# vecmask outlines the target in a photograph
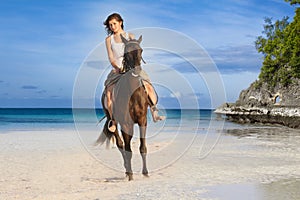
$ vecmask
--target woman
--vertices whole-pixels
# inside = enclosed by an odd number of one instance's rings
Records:
[[[127,39],[133,39],[134,35],[130,33],[126,33],[124,30],[124,26],[122,17],[117,13],[113,13],[107,17],[107,18],[104,22],[105,27],[108,35],[106,38],[106,47],[109,60],[113,68],[107,78],[105,82],[105,90],[107,101],[106,100],[107,105],[106,106],[110,116],[111,121],[108,124],[108,129],[113,133],[116,129],[116,124],[113,117],[112,112],[113,102],[112,98],[112,94],[113,88],[115,84],[119,79],[121,75],[120,72],[122,72],[123,66],[122,62],[124,53],[124,44],[121,39],[121,35]],[[142,77],[144,80],[143,82],[145,86],[146,91],[153,105],[150,109],[152,114],[153,120],[155,122],[165,119],[165,116],[158,116],[158,110],[156,107],[157,101],[157,97],[153,87],[152,86],[149,79],[144,71]]]

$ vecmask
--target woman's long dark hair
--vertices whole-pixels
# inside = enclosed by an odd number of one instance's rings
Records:
[[[121,24],[122,29],[124,29],[124,23],[122,18],[120,14],[116,13],[112,13],[114,14],[109,15],[105,21],[102,23],[105,25],[105,29],[106,29],[108,35],[112,35],[113,34],[113,30],[112,32],[109,26],[109,21],[113,20],[111,19],[115,19],[119,22],[122,22],[122,26]]]

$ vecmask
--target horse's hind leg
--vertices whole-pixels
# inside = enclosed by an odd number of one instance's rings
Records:
[[[143,164],[142,174],[145,176],[148,176],[148,173],[146,159],[147,154],[146,139],[146,126],[140,126],[140,153],[142,158]]]
[[[132,153],[131,146],[132,132],[128,133],[125,133],[122,129],[122,134],[125,145],[125,148],[121,150],[121,151],[123,158],[124,162],[124,166],[126,170],[126,174],[128,177],[128,181],[133,180],[133,174],[131,166]]]

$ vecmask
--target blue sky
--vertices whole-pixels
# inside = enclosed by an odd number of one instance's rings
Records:
[[[254,45],[255,38],[261,34],[265,17],[271,17],[275,20],[280,19],[284,16],[289,16],[291,20],[294,15],[294,8],[282,0],[218,0],[214,1],[208,0],[200,0],[124,1],[112,1],[106,0],[102,1],[88,0],[83,1],[55,0],[49,1],[27,0],[12,0],[1,2],[0,10],[0,65],[1,69],[0,78],[0,107],[71,107],[74,82],[76,81],[76,76],[83,62],[96,47],[102,44],[106,36],[102,23],[108,15],[114,12],[120,13],[125,21],[125,30],[139,29],[145,27],[158,27],[176,31],[185,35],[195,41],[208,52],[218,68],[225,86],[226,100],[232,102],[237,99],[240,91],[248,87],[258,76],[263,56],[256,52]],[[175,97],[182,96],[182,91],[175,91],[172,95],[164,93],[163,89],[158,88],[161,103],[168,108],[168,101],[171,107],[176,105],[171,102],[176,101]],[[204,86],[203,91],[196,91],[204,107],[209,107],[209,94]],[[171,67],[181,69],[180,73],[186,74],[191,73],[189,67],[183,68],[187,64],[180,61],[172,63]],[[148,60],[156,60],[144,51]],[[98,99],[99,91],[94,98]],[[198,83],[192,80],[193,85]]]

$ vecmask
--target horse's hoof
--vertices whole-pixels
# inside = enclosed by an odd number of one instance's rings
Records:
[[[149,177],[148,170],[146,169],[145,168],[142,172],[142,173],[145,177]]]
[[[126,172],[126,176],[128,177],[128,181],[132,181],[133,179],[133,174],[131,173]]]
[[[128,181],[132,181],[133,179],[133,175],[127,175],[128,179]]]

